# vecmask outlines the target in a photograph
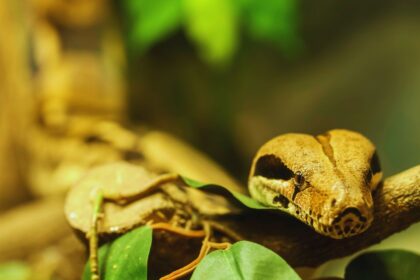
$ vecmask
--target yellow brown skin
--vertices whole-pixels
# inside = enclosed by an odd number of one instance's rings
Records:
[[[290,214],[312,227],[321,234],[338,239],[349,237],[365,231],[370,225],[373,219],[373,203],[371,194],[381,180],[382,176],[374,146],[369,140],[359,133],[342,129],[335,129],[317,136],[291,133],[278,136],[262,146],[255,157],[251,168],[249,180],[249,190],[253,198],[266,205],[277,208]]]

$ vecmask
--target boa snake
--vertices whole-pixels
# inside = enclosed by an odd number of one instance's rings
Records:
[[[319,233],[338,239],[352,236],[362,232],[368,228],[373,219],[373,203],[371,194],[382,179],[382,174],[374,145],[369,140],[359,133],[342,129],[336,129],[315,137],[310,135],[290,133],[276,137],[261,147],[254,159],[249,178],[249,191],[254,198],[262,203],[279,209],[297,218],[315,229]]]

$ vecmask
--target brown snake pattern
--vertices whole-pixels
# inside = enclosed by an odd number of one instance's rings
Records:
[[[262,203],[279,209],[297,218],[315,229],[319,233],[338,239],[352,236],[362,232],[368,228],[373,218],[373,203],[371,193],[382,179],[382,174],[374,145],[369,140],[359,133],[342,129],[336,129],[315,137],[310,135],[289,133],[276,137],[261,147],[254,159],[249,178],[249,191],[254,198]]]

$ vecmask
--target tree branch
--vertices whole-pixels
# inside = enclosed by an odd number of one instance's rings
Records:
[[[370,228],[364,233],[347,239],[337,240],[320,235],[302,223],[291,217],[263,211],[253,211],[240,216],[234,216],[214,219],[219,223],[237,232],[246,239],[266,246],[285,258],[288,263],[295,267],[308,266],[313,267],[331,259],[346,256],[379,242],[389,236],[406,228],[416,222],[420,221],[420,165],[385,180],[384,184],[380,186],[374,194],[375,210],[375,218]],[[23,257],[29,253],[43,248],[71,232],[62,211],[62,199],[51,199],[37,202],[20,207],[2,215],[0,226],[2,234],[0,241],[0,260]],[[172,244],[168,247],[168,241],[157,237],[156,247],[151,256],[151,261],[155,266],[159,262],[159,271],[163,270],[163,263],[167,267],[179,267],[178,261],[196,256],[196,249],[200,244],[193,240],[195,245],[181,246],[190,248],[179,256],[174,257],[174,248],[186,242],[175,235],[164,234],[165,239],[170,237]],[[26,238],[30,231],[31,238]],[[162,255],[166,256],[162,263]]]
[[[349,255],[378,242],[395,233],[403,230],[414,223],[420,221],[420,165],[388,178],[375,192],[374,197],[375,208],[374,213],[374,220],[370,228],[362,234],[346,239],[336,240],[318,234],[302,223],[290,217],[266,212],[255,212],[239,217],[221,219],[220,222],[241,234],[245,239],[259,243],[273,250],[283,257],[290,264],[295,267],[307,266],[312,267],[319,265],[328,260]]]

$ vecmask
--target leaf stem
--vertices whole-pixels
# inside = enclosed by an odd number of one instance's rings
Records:
[[[101,210],[104,197],[103,196],[102,192],[99,191],[96,195],[93,204],[93,211],[92,215],[91,228],[87,235],[89,242],[89,249],[90,257],[89,255],[90,262],[91,280],[100,280],[98,260],[98,254],[97,256],[98,248],[98,224],[101,217]]]
[[[189,230],[178,227],[173,226],[167,223],[155,223],[157,224],[152,224],[150,227],[155,230],[157,229],[162,230],[164,230],[188,237],[195,238],[203,237],[206,236],[206,232],[203,230]]]
[[[206,220],[206,224],[207,223],[214,229],[224,234],[228,237],[235,241],[245,240],[244,239],[240,234],[239,234],[233,230],[215,221],[212,221]]]
[[[160,278],[160,280],[173,280],[178,279],[192,272],[204,258],[212,248],[217,249],[226,249],[230,247],[231,243],[226,242],[218,243],[209,241],[211,233],[211,228],[209,222],[203,222],[205,236],[198,257],[191,262],[183,267],[176,270],[171,273]]]

